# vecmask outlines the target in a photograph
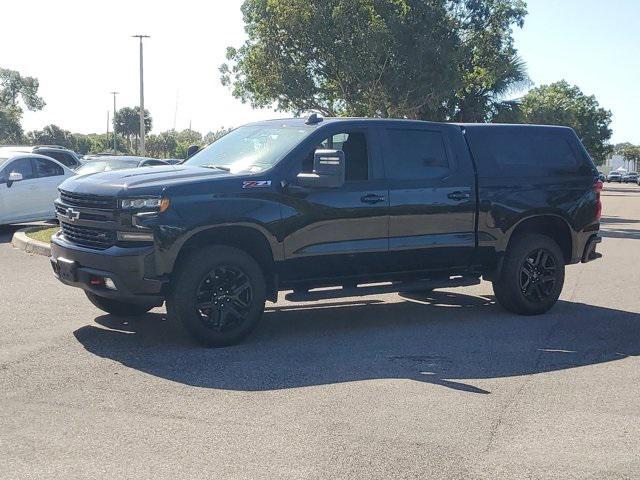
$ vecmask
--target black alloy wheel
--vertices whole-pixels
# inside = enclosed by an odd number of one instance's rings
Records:
[[[530,302],[543,302],[553,295],[555,289],[557,269],[555,258],[552,253],[544,248],[539,248],[527,255],[520,268],[519,282],[522,293]]]
[[[547,312],[557,301],[562,291],[565,271],[565,258],[558,244],[551,238],[541,234],[532,233],[518,235],[511,240],[503,259],[502,266],[493,279],[493,289],[498,303],[508,311],[523,315],[538,315]]]
[[[205,345],[217,347],[233,345],[239,342],[255,329],[263,313],[266,297],[266,287],[265,276],[259,264],[247,253],[234,247],[223,245],[209,245],[193,251],[181,260],[171,283],[171,290],[167,298],[167,310],[170,316],[179,320],[193,337]]]
[[[208,328],[221,332],[228,331],[244,323],[249,315],[253,294],[253,290],[248,276],[237,267],[229,265],[220,265],[207,273],[200,283],[196,293],[196,310],[204,325]]]

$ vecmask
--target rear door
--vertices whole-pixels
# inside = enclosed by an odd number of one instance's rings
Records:
[[[36,150],[34,153],[38,153],[52,158],[64,165],[68,168],[73,169],[77,168],[80,164],[78,160],[74,155],[69,152],[52,150],[43,150]]]
[[[463,268],[469,266],[476,244],[475,223],[476,207],[475,174],[460,132],[453,126],[416,124],[385,128],[382,137],[384,141],[383,153],[385,174],[389,182],[389,238],[390,260],[394,268],[407,271],[447,269],[458,267]]]
[[[338,124],[322,130],[307,151],[302,154],[298,164],[289,175],[291,187],[285,190],[283,213],[285,229],[284,238],[284,253],[287,267],[285,275],[289,281],[311,278],[331,278],[349,276],[362,276],[383,270],[388,248],[388,191],[386,181],[383,177],[379,149],[373,129],[366,126],[352,128]],[[298,189],[295,185],[295,177],[299,172],[311,173],[313,166],[313,153],[317,147],[343,150],[345,154],[346,180],[342,187],[331,188]]]
[[[68,176],[62,166],[55,162],[46,158],[34,157],[32,159],[35,176],[37,180],[37,188],[33,193],[37,208],[38,215],[44,219],[55,218],[54,200],[58,197],[58,187],[67,176]]]

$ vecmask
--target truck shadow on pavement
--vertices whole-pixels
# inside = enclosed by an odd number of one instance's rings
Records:
[[[640,314],[564,301],[560,301],[550,313],[537,317],[524,317],[508,314],[495,305],[493,296],[471,296],[442,291],[420,296],[405,294],[392,303],[369,298],[353,302],[336,302],[320,304],[288,304],[269,307],[258,330],[241,345],[220,349],[211,349],[197,346],[175,322],[166,319],[164,315],[152,313],[129,322],[107,315],[96,318],[98,326],[84,326],[74,332],[75,337],[88,351],[145,373],[191,386],[242,391],[264,391],[376,379],[410,379],[471,393],[488,394],[488,390],[473,385],[474,381],[557,371],[609,362],[640,354]]]

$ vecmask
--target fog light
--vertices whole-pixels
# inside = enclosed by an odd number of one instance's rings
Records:
[[[117,288],[115,285],[115,284],[111,278],[107,277],[105,277],[104,280],[104,286],[109,289],[113,290],[117,290]]]
[[[120,241],[136,241],[149,242],[153,242],[154,238],[152,232],[122,232],[118,231],[117,234],[117,239]]]

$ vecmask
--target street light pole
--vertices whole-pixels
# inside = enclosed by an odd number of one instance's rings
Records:
[[[117,154],[117,146],[116,139],[117,141],[116,132],[116,96],[120,93],[116,91],[111,91],[113,92],[109,92],[113,95],[113,146],[114,154]]]
[[[140,130],[140,155],[145,155],[145,134],[144,111],[144,92],[143,69],[143,39],[151,37],[147,35],[133,35],[132,37],[139,39],[140,73],[140,110],[139,114]]]

